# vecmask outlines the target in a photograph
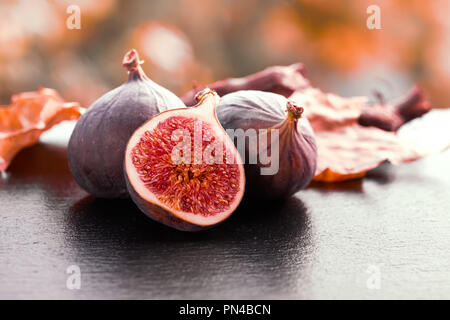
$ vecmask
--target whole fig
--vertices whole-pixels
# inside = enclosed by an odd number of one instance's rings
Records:
[[[248,195],[274,199],[282,199],[292,195],[309,184],[315,173],[317,161],[317,148],[313,131],[307,119],[302,117],[303,109],[279,94],[252,90],[244,90],[235,92],[224,96],[217,109],[218,118],[220,122],[235,143],[244,160],[247,185],[246,189]]]
[[[78,121],[71,136],[68,147],[68,154],[70,171],[78,184],[85,190],[95,196],[105,198],[128,197],[126,183],[123,174],[123,166],[125,150],[128,140],[134,131],[150,118],[163,111],[174,108],[185,108],[184,104],[176,95],[152,81],[146,76],[141,67],[138,53],[133,49],[126,54],[123,60],[123,65],[128,71],[128,81],[104,95],[94,102]]]

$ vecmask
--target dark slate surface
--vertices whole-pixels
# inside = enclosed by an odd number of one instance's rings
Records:
[[[65,145],[71,126],[65,125],[46,136],[42,143],[21,152],[0,182],[0,298],[120,298],[183,298],[289,298],[450,298],[450,151],[416,162],[396,167],[386,164],[370,173],[366,179],[333,185],[314,185],[283,204],[244,204],[228,221],[214,229],[195,234],[178,232],[147,219],[129,200],[111,201],[95,199],[89,196],[76,185],[68,170]],[[81,272],[81,290],[70,290],[66,287],[67,269],[71,265],[79,265]],[[379,277],[379,289],[370,280]]]

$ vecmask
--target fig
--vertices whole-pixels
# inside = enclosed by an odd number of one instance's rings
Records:
[[[290,196],[308,185],[314,176],[317,163],[317,147],[313,131],[307,119],[302,117],[303,109],[281,95],[273,93],[253,90],[244,90],[228,94],[223,97],[217,109],[217,114],[220,122],[237,146],[245,163],[245,170],[247,183],[246,189],[249,196],[270,199],[282,199]]]
[[[172,108],[181,108],[185,107],[184,103],[173,93],[157,84],[148,78],[142,69],[137,51],[133,49],[124,56],[123,65],[128,71],[128,79],[125,83],[102,96],[92,104],[78,121],[71,136],[68,146],[68,155],[70,171],[78,184],[85,190],[95,196],[105,198],[128,197],[123,171],[124,154],[127,142],[134,131],[154,115]]]
[[[149,217],[164,224],[183,231],[197,231],[211,227],[222,222],[232,214],[239,204],[244,194],[245,182],[244,169],[238,152],[217,119],[216,112],[219,97],[213,90],[205,89],[197,94],[198,103],[195,107],[176,109],[162,112],[146,122],[132,134],[125,151],[124,174],[130,196],[137,206]]]
[[[426,100],[422,88],[416,85],[410,91],[400,102],[394,105],[384,103],[383,98],[380,99],[380,103],[363,109],[358,119],[358,123],[362,126],[371,126],[379,128],[385,131],[396,131],[406,123],[417,118],[418,118],[427,113],[432,109],[431,104]]]

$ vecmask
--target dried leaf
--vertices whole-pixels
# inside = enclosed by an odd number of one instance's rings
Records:
[[[42,133],[59,123],[66,120],[75,120],[79,118],[83,111],[79,104],[74,102],[66,103],[55,90],[46,88],[41,88],[36,92],[26,92],[15,95],[11,98],[11,105],[7,106],[0,106],[0,171],[6,170],[15,155],[22,149],[37,143]]]
[[[402,141],[395,133],[384,131],[380,129],[372,127],[362,127],[356,123],[350,126],[346,126],[336,127],[332,130],[316,131],[316,138],[318,146],[318,163],[316,175],[313,180],[330,182],[337,181],[343,181],[363,177],[367,171],[376,167],[381,163],[387,160],[394,164],[399,164],[405,162],[413,161],[425,156],[426,153],[421,152],[413,146]]]

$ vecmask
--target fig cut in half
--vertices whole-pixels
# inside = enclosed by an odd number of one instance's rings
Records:
[[[134,132],[126,146],[124,172],[128,190],[132,199],[143,212],[154,220],[183,231],[196,231],[212,227],[228,218],[238,206],[244,193],[245,179],[243,165],[238,152],[217,119],[216,108],[220,98],[215,92],[207,88],[198,93],[196,97],[198,104],[192,108],[176,109],[163,112],[153,117]]]

